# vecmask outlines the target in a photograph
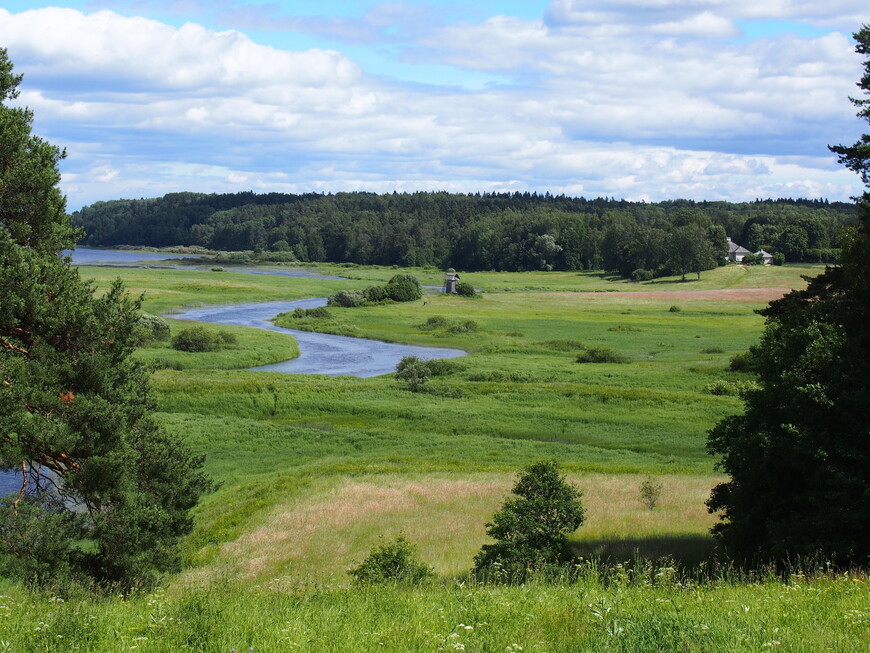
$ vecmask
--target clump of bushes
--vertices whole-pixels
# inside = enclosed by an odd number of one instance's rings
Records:
[[[478,332],[480,329],[479,324],[473,320],[463,320],[452,324],[447,327],[447,332],[453,334]]]
[[[442,316],[431,316],[426,321],[421,324],[417,325],[417,328],[424,331],[432,331],[441,330],[449,334],[471,333],[481,331],[480,326],[475,320],[451,320]]]
[[[345,308],[352,308],[366,305],[368,301],[362,291],[350,290],[340,290],[328,297],[327,306],[335,306]]]
[[[356,584],[364,585],[389,583],[402,584],[418,584],[434,576],[434,569],[416,559],[416,547],[400,535],[392,541],[381,544],[375,547],[364,561],[357,567],[348,571]]]
[[[170,336],[170,327],[167,321],[161,317],[144,313],[137,319],[136,330],[136,336],[138,344],[142,345],[157,342],[163,342],[169,340]]]
[[[654,275],[653,271],[646,269],[640,268],[635,270],[631,274],[631,279],[636,282],[649,281],[653,279]]]
[[[202,326],[196,326],[184,329],[173,335],[171,343],[172,347],[177,350],[191,352],[207,352],[216,351],[228,345],[236,345],[236,336],[224,330],[212,331]]]
[[[576,360],[577,363],[629,363],[629,358],[609,348],[603,347],[589,347],[579,353]]]
[[[325,306],[319,306],[321,307],[309,308],[307,309],[299,307],[295,308],[290,314],[291,318],[298,319],[310,318],[319,319],[330,319],[332,315]]]
[[[753,371],[753,362],[749,352],[739,353],[731,357],[729,366],[729,370],[733,372],[749,372]]]
[[[370,286],[363,290],[341,290],[328,297],[327,306],[336,306],[346,308],[352,308],[372,304],[378,304],[390,300],[396,302],[405,302],[414,301],[422,297],[422,288],[418,280],[412,274],[396,274],[383,286]]]
[[[725,353],[723,352],[725,351],[718,347],[710,347],[701,350],[701,353],[706,354],[718,354]]]
[[[634,326],[626,325],[617,325],[609,328],[608,327],[608,331],[613,332],[639,332],[643,330]]]
[[[366,301],[375,304],[383,302],[389,299],[385,286],[374,285],[368,287],[361,292]]]
[[[717,395],[725,395],[740,396],[749,391],[759,389],[759,385],[752,381],[738,381],[736,382],[724,380],[718,380],[705,386],[704,391],[710,394]]]
[[[477,295],[476,291],[471,283],[463,281],[459,281],[456,285],[455,289],[455,293],[460,296],[467,297],[476,297]]]
[[[446,317],[438,315],[430,317],[416,328],[425,331],[429,331],[439,329],[446,329],[450,322]]]
[[[675,313],[680,312],[682,311],[681,307],[676,305],[672,305],[671,307],[670,305],[669,312]]]
[[[414,301],[422,297],[422,288],[417,278],[409,274],[397,274],[390,279],[386,285],[385,290],[388,297],[394,301],[399,302],[405,302]]]
[[[431,392],[429,385],[430,377],[449,375],[464,370],[465,366],[460,363],[445,359],[421,360],[415,356],[406,356],[397,364],[395,378],[406,383],[408,389],[413,392]],[[456,391],[446,392],[451,396],[459,396]]]

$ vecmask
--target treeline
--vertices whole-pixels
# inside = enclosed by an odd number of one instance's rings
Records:
[[[713,267],[726,253],[725,235],[753,252],[762,249],[782,255],[786,261],[828,262],[837,259],[841,226],[855,219],[855,205],[817,200],[758,200],[746,203],[675,201],[648,203],[601,198],[590,199],[532,193],[449,194],[445,192],[300,194],[201,194],[184,192],[151,199],[98,202],[73,214],[74,222],[86,231],[82,246],[153,246],[196,245],[215,250],[234,251],[246,250],[283,252],[288,259],[386,265],[453,267],[466,270],[604,269],[624,275],[683,274]]]

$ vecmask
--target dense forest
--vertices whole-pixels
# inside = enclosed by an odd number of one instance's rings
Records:
[[[97,202],[73,214],[74,222],[86,231],[82,246],[153,246],[198,245],[212,250],[235,251],[250,250],[280,253],[285,260],[347,262],[384,265],[453,267],[466,270],[602,269],[637,278],[694,272],[713,267],[727,254],[726,235],[752,252],[764,249],[783,261],[833,262],[838,257],[840,227],[855,220],[855,205],[823,200],[758,200],[746,203],[675,201],[649,203],[600,198],[590,199],[532,193],[452,194],[444,192],[300,194],[205,194],[182,192],[151,199]]]

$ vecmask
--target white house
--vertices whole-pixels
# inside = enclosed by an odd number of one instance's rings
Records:
[[[763,260],[763,264],[768,265],[772,264],[773,255],[769,253],[762,249],[760,249],[756,254],[756,256],[761,256]]]
[[[727,241],[729,250],[727,257],[731,262],[741,262],[746,255],[751,254],[751,252],[743,247],[733,242],[730,237],[727,237]]]

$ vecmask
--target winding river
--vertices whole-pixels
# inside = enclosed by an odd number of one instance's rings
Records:
[[[405,356],[415,356],[424,360],[461,357],[467,354],[464,350],[398,344],[366,339],[294,330],[276,326],[270,320],[280,313],[290,311],[298,307],[311,308],[326,305],[326,298],[312,298],[300,300],[205,307],[171,315],[175,319],[193,320],[217,324],[248,326],[288,334],[298,340],[300,355],[295,359],[251,369],[296,374],[320,374],[334,376],[372,377],[394,372],[397,364]],[[0,495],[15,491],[20,487],[17,474],[0,471]],[[75,255],[83,250],[73,252],[73,263],[86,263]],[[129,252],[124,252],[127,264],[134,262]],[[305,271],[307,277],[317,274]]]
[[[327,305],[324,298],[225,306],[212,306],[171,316],[176,319],[186,319],[219,324],[249,326],[289,334],[298,340],[300,357],[285,362],[253,368],[257,370],[302,374],[344,375],[362,377],[371,377],[394,372],[397,364],[405,356],[415,356],[423,360],[451,358],[467,355],[463,350],[398,344],[366,339],[295,330],[276,326],[269,320],[280,313],[294,310],[298,307],[311,308]]]

